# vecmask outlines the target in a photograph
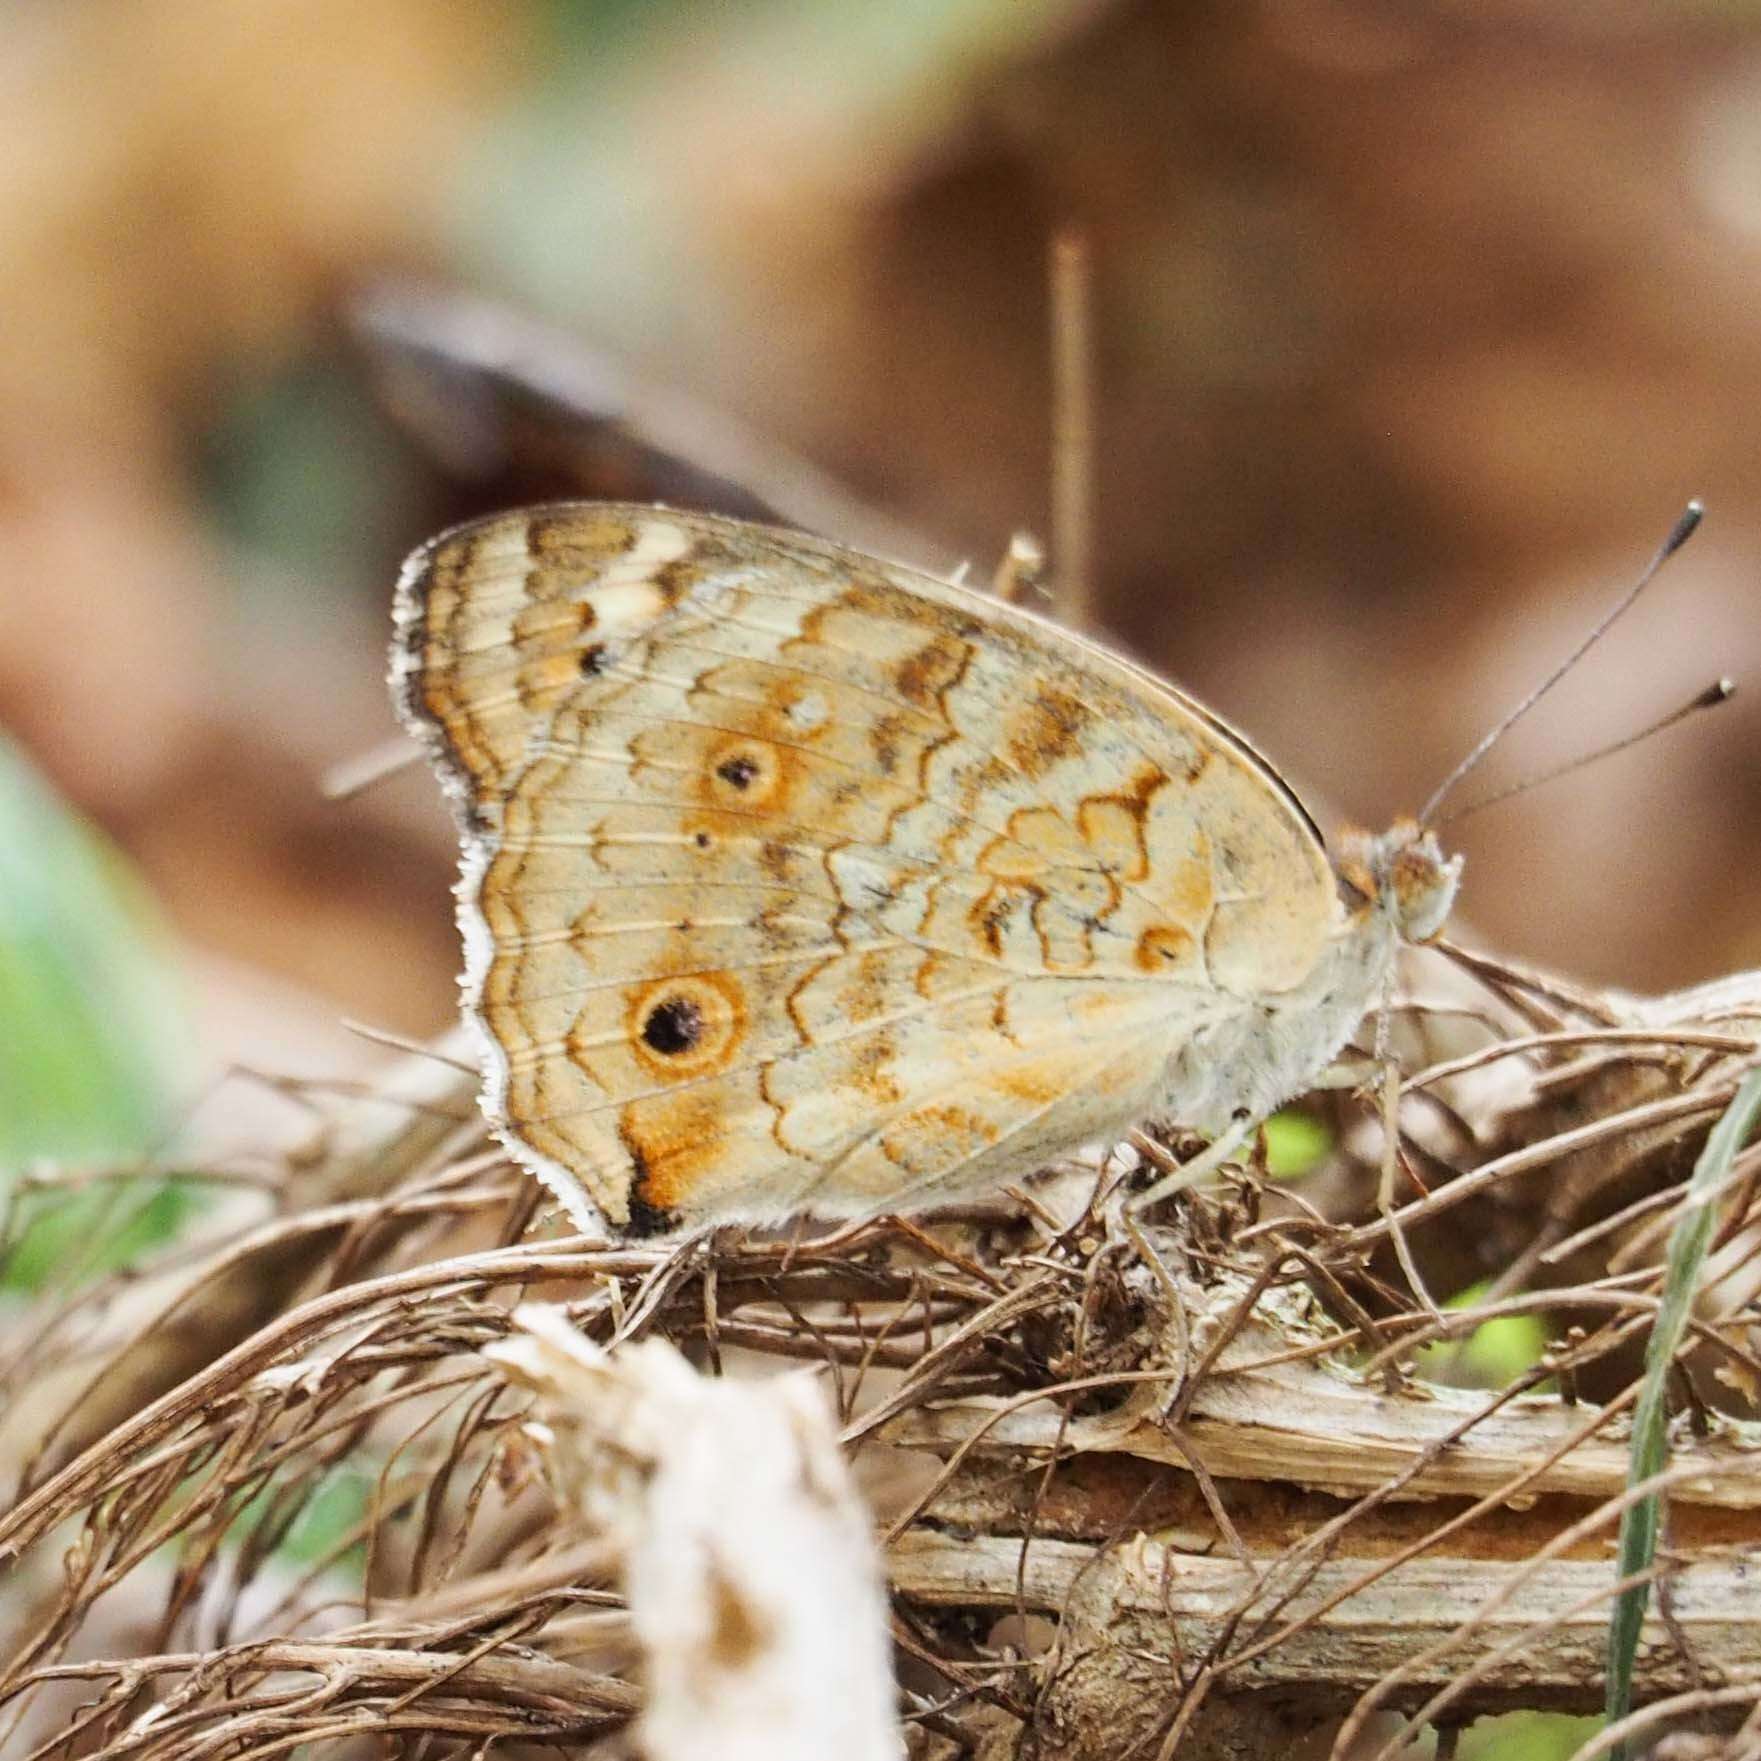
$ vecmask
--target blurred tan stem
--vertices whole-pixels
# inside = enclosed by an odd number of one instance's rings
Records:
[[[1051,549],[1057,608],[1062,620],[1078,629],[1095,623],[1093,535],[1094,432],[1094,352],[1091,260],[1085,236],[1066,230],[1053,238],[1050,262],[1052,372]]]

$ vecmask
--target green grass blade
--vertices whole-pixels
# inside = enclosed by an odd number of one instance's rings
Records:
[[[17,748],[0,738],[0,1193],[35,1161],[90,1163],[133,1157],[154,1147],[168,1126],[189,1046],[189,1028],[162,925],[145,891],[119,853],[54,795]],[[34,1195],[0,1272],[0,1290],[34,1288],[73,1251],[99,1247],[93,1232],[112,1229],[116,1194],[50,1191]],[[155,1219],[166,1208],[163,1196],[143,1188],[124,1207]]]
[[[1670,1368],[1686,1328],[1716,1220],[1716,1201],[1736,1156],[1746,1142],[1761,1110],[1761,1071],[1752,1071],[1711,1131],[1695,1167],[1680,1214],[1671,1232],[1661,1304],[1648,1344],[1644,1377],[1633,1423],[1628,1485],[1633,1486],[1661,1472],[1667,1462],[1667,1390]],[[1611,1723],[1625,1716],[1631,1707],[1634,1662],[1649,1597],[1649,1582],[1634,1585],[1618,1595],[1610,1615],[1606,1712]],[[1661,1517],[1660,1498],[1655,1493],[1630,1505],[1622,1518],[1617,1571],[1621,1579],[1649,1571],[1654,1559]],[[1623,1751],[1615,1751],[1614,1761],[1622,1761]]]

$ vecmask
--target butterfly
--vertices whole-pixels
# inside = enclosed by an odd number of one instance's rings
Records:
[[[902,1210],[997,1186],[1144,1121],[1167,1121],[1214,1136],[1257,1122],[1314,1081],[1384,992],[1399,945],[1435,935],[1451,908],[1460,868],[1418,824],[1345,837],[1335,864],[1314,822],[1272,766],[1214,713],[1124,657],[997,598],[798,533],[660,507],[570,502],[495,515],[441,534],[409,557],[396,590],[392,686],[403,720],[426,745],[457,807],[463,854],[456,898],[465,951],[463,1006],[482,1034],[485,1113],[498,1137],[586,1229],[652,1236],[715,1223]]]

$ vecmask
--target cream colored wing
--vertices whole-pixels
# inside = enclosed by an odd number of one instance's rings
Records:
[[[1142,1116],[1169,1057],[1200,1027],[1304,980],[1339,918],[1335,881],[1315,830],[1277,777],[1216,718],[1129,663],[994,599],[798,535],[659,508],[566,503],[492,518],[447,533],[412,556],[399,585],[394,681],[406,720],[428,740],[461,805],[466,851],[458,901],[467,948],[466,1001],[488,1044],[486,1108],[501,1137],[583,1219],[650,1231],[709,1221],[866,1212],[1008,1179]]]

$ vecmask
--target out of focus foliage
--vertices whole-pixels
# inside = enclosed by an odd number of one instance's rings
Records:
[[[33,1288],[71,1267],[92,1273],[119,1263],[172,1228],[185,1203],[177,1187],[151,1181],[130,1191],[87,1192],[54,1180],[85,1163],[104,1165],[148,1153],[167,1129],[190,1056],[188,1015],[169,963],[166,932],[129,865],[109,843],[59,801],[14,745],[0,740],[0,1058],[0,1188],[13,1187],[38,1163],[44,1164],[45,1184],[12,1206],[10,1239],[1,1245],[0,1280],[16,1288]]]

